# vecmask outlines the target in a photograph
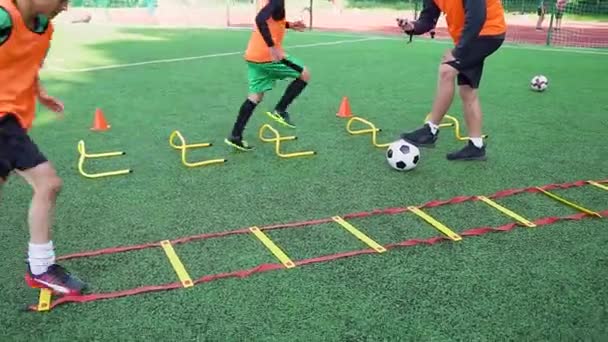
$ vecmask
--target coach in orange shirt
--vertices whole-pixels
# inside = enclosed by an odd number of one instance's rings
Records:
[[[464,115],[470,139],[466,146],[460,150],[447,154],[447,160],[486,160],[486,150],[482,135],[482,113],[477,90],[480,84],[485,59],[499,49],[505,40],[506,26],[503,9],[500,0],[424,0],[424,7],[418,20],[413,22],[398,18],[398,24],[404,32],[410,35],[421,35],[434,28],[441,13],[445,13],[448,30],[456,47],[445,52],[439,68],[439,77],[437,91],[429,119],[424,126],[414,131],[402,134],[401,138],[418,146],[434,146],[438,136],[438,126],[452,103],[455,88],[454,83],[456,79],[459,86],[459,92],[462,99]]]
[[[34,120],[37,101],[52,110],[59,113],[63,111],[63,103],[46,93],[39,81],[39,71],[50,45],[53,32],[53,26],[50,20],[67,7],[67,0],[0,0],[0,186],[4,183],[11,172],[15,171],[29,183],[33,190],[33,196],[30,206],[28,218],[30,237],[25,280],[31,287],[51,289],[55,294],[79,294],[84,287],[84,283],[68,273],[64,268],[55,262],[55,255],[51,232],[53,214],[57,196],[61,187],[61,181],[54,168],[28,134]],[[12,229],[15,227],[2,227],[2,229]],[[8,214],[3,210],[2,215]]]

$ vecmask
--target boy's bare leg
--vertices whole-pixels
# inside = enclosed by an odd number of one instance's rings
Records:
[[[62,185],[61,179],[57,175],[55,170],[51,163],[47,161],[33,168],[23,171],[16,171],[29,183],[33,190],[33,196],[30,205],[28,215],[28,219],[30,234],[30,243],[29,256],[30,266],[33,274],[40,274],[45,272],[47,268],[55,263],[55,257],[53,245],[51,238],[51,230],[54,219],[54,214],[56,199]]]

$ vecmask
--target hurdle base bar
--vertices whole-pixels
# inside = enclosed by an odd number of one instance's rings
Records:
[[[299,152],[285,153],[281,152],[280,144],[284,141],[288,141],[297,140],[297,136],[281,136],[279,132],[270,125],[265,123],[259,130],[259,137],[261,141],[268,143],[275,143],[275,152],[279,157],[284,158],[290,158],[315,155],[317,153],[314,151],[305,151]],[[264,134],[266,130],[270,130],[274,137],[268,137]]]
[[[211,143],[205,143],[187,144],[185,139],[179,131],[175,130],[171,134],[169,138],[169,143],[171,147],[177,150],[181,150],[181,160],[183,165],[191,168],[210,165],[215,164],[223,163],[227,162],[227,159],[222,158],[207,160],[196,162],[189,162],[187,159],[187,150],[192,149],[210,147],[214,145]],[[174,142],[175,138],[178,138],[181,144],[179,145]]]
[[[87,178],[98,178],[128,174],[134,171],[131,169],[125,169],[121,170],[104,172],[96,173],[88,173],[84,171],[84,163],[87,158],[90,159],[103,158],[126,155],[126,152],[121,151],[101,153],[87,153],[85,143],[83,140],[79,140],[77,148],[79,153],[78,170],[81,175]]]
[[[443,120],[447,120],[449,122],[443,122],[438,125],[440,129],[441,128],[454,127],[454,132],[456,139],[461,141],[465,141],[470,139],[470,137],[466,136],[461,136],[460,129],[460,125],[458,120],[454,117],[449,115],[445,115]],[[429,119],[430,115],[429,113],[425,118],[425,122]],[[490,136],[484,134],[482,138],[486,139]]]
[[[371,133],[372,137],[372,143],[375,147],[382,148],[389,147],[390,143],[381,144],[377,142],[377,133],[382,131],[374,125],[374,124],[360,117],[354,116],[347,122],[346,130],[352,135],[358,135]],[[351,127],[354,122],[359,122],[365,124],[370,128],[360,129],[352,129]]]

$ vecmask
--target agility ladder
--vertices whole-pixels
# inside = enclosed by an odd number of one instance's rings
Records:
[[[488,196],[461,196],[446,200],[434,200],[419,206],[408,206],[373,210],[368,212],[349,213],[341,216],[305,221],[280,224],[203,234],[137,245],[108,248],[65,255],[57,258],[58,261],[141,250],[149,248],[162,248],[176,273],[179,281],[160,285],[146,286],[111,292],[58,297],[53,302],[49,290],[41,290],[38,304],[27,306],[28,311],[47,311],[65,303],[83,303],[106,299],[110,299],[146,293],[192,287],[199,284],[232,277],[244,278],[259,273],[282,269],[289,269],[311,264],[325,262],[358,255],[384,253],[393,248],[413,246],[423,244],[431,245],[446,241],[460,242],[464,237],[477,236],[489,233],[510,231],[519,226],[530,229],[563,221],[580,220],[590,218],[608,218],[608,209],[601,211],[594,211],[572,202],[550,191],[557,189],[565,189],[590,185],[596,189],[608,191],[608,179],[600,181],[579,181],[561,184],[554,184],[517,189],[504,190]],[[223,237],[238,234],[252,234],[278,259],[279,263],[261,264],[252,268],[217,274],[206,275],[196,279],[192,279],[173,248],[174,245],[200,240]],[[263,232],[271,230],[312,226],[332,222],[351,233],[369,248],[298,260],[293,260]],[[382,246],[346,220],[380,215],[391,215],[405,213],[411,212],[443,234],[429,239],[411,239]],[[468,201],[479,201],[486,204],[513,219],[513,222],[497,227],[481,227],[469,229],[459,233],[454,232],[451,228],[424,212],[423,209],[438,207],[445,205],[462,203]],[[494,200],[522,193],[539,193],[579,211],[580,213],[559,217],[546,217],[533,220],[527,219],[494,201]]]

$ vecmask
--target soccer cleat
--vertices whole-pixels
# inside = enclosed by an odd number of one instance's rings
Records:
[[[291,121],[289,113],[286,111],[280,112],[276,110],[273,112],[266,112],[266,113],[269,117],[283,125],[292,128],[296,128],[295,124]]]
[[[425,125],[418,129],[414,131],[406,133],[401,134],[400,137],[405,140],[412,144],[416,145],[418,147],[434,147],[436,141],[438,137],[439,131],[436,132],[436,134],[433,134],[429,125],[425,123]]]
[[[234,137],[230,137],[225,139],[224,142],[229,145],[239,150],[244,151],[250,151],[254,149],[254,147],[249,145],[246,141],[242,140],[242,138],[238,137]]]
[[[72,275],[63,267],[57,264],[51,265],[46,272],[39,275],[34,275],[31,271],[29,264],[28,263],[25,279],[26,283],[33,288],[46,288],[51,290],[55,295],[79,295],[86,288],[86,284],[76,277]]]
[[[480,148],[476,147],[473,142],[469,140],[468,144],[460,150],[447,154],[446,156],[448,160],[482,160],[480,161],[486,160],[486,148],[485,144]]]

